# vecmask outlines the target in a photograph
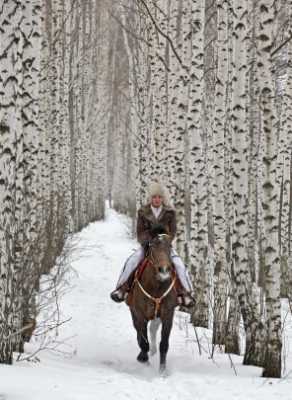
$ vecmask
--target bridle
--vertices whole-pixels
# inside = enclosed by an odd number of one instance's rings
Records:
[[[153,264],[155,263],[155,260],[152,253],[152,248],[154,245],[154,244],[150,242],[148,246],[147,258],[149,258],[149,256],[152,260]],[[160,241],[164,238],[170,237],[168,236],[170,235],[162,233],[164,234],[161,234],[157,235],[157,239]]]
[[[161,297],[155,297],[148,293],[143,287],[138,278],[138,271],[136,271],[135,276],[135,281],[140,289],[144,295],[155,303],[155,309],[154,318],[158,318],[157,317],[162,300],[169,294],[175,285],[176,281],[176,274],[174,270],[174,272],[171,284],[170,285],[167,289],[162,295]],[[151,245],[150,243],[147,257],[148,259],[148,263],[150,263],[153,265],[155,264],[155,260],[151,250]],[[166,234],[161,234],[157,236],[159,237],[164,236],[169,236]]]

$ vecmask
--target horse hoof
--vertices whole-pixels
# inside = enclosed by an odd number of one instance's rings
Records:
[[[140,352],[138,356],[137,355],[137,360],[142,363],[144,363],[148,362],[148,354],[146,353]]]
[[[159,371],[159,373],[162,378],[166,378],[168,374],[167,373],[166,364],[160,364]]]

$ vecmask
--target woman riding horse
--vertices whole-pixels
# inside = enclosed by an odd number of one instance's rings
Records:
[[[127,260],[120,275],[116,288],[111,294],[111,298],[116,302],[121,302],[126,299],[130,286],[129,279],[138,266],[145,257],[145,252],[151,240],[161,229],[169,234],[171,243],[176,236],[176,219],[175,210],[168,206],[166,191],[164,187],[160,184],[155,182],[149,186],[149,196],[148,203],[138,211],[137,228],[137,239],[141,245]],[[193,301],[191,293],[193,288],[188,272],[183,262],[174,249],[171,247],[171,257],[181,288],[178,294],[178,304],[188,307],[193,306]]]
[[[161,325],[161,338],[159,347],[160,359],[160,371],[163,375],[166,370],[166,360],[169,347],[169,339],[173,323],[174,311],[177,304],[177,296],[175,288],[176,280],[176,276],[171,258],[171,243],[169,235],[165,233],[159,233],[150,241],[145,260],[143,264],[135,274],[133,285],[129,295],[126,300],[131,312],[133,323],[137,333],[137,341],[140,348],[140,352],[137,357],[137,360],[142,363],[147,363],[149,359],[149,354],[154,355],[157,351],[157,342],[156,337],[159,326]],[[150,334],[150,343],[148,340],[148,333]],[[148,325],[150,320],[150,328],[148,332]]]

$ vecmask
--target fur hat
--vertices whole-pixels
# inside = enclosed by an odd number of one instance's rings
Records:
[[[169,197],[167,189],[161,183],[157,182],[152,182],[149,184],[148,191],[148,203],[150,204],[153,196],[157,195],[162,197],[164,205],[169,205]]]

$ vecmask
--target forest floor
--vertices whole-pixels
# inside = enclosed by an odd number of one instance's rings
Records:
[[[137,362],[138,347],[128,308],[125,304],[114,304],[108,295],[114,287],[123,263],[137,243],[130,238],[130,221],[112,210],[107,210],[106,220],[102,222],[92,223],[80,233],[74,236],[74,257],[71,253],[70,268],[65,276],[66,284],[57,309],[61,321],[69,320],[45,336],[39,333],[25,349],[25,357],[30,355],[29,360],[15,362],[13,366],[0,365],[0,400],[121,400],[125,399],[154,400],[252,400],[291,399],[292,369],[292,323],[290,315],[285,315],[284,347],[283,351],[284,365],[284,377],[278,380],[261,378],[261,368],[242,366],[242,357],[232,355],[231,358],[216,348],[212,359],[211,331],[206,329],[197,329],[196,336],[187,314],[177,311],[171,336],[168,357],[168,374],[163,379],[158,372],[158,355],[151,358],[149,366],[142,365]],[[38,323],[42,326],[55,306],[52,298],[49,305],[41,312]],[[45,348],[38,353],[40,347]]]

